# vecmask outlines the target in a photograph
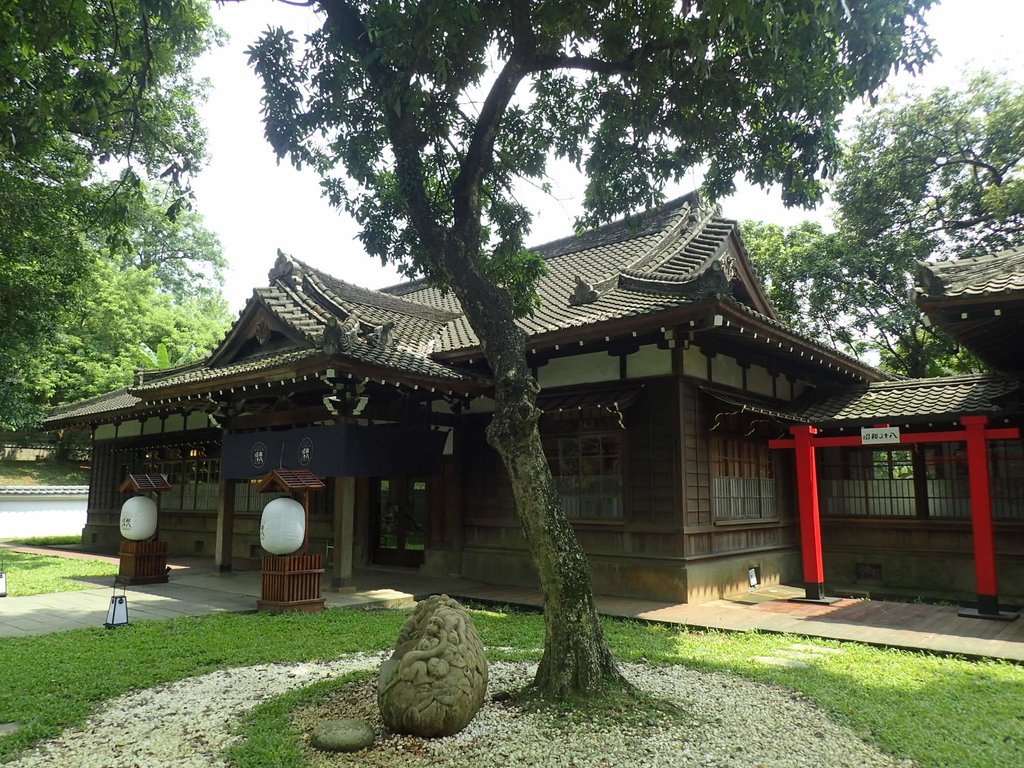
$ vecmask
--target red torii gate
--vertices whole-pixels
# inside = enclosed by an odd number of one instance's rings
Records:
[[[964,416],[959,420],[963,430],[898,434],[898,438],[871,444],[908,444],[942,442],[966,442],[969,479],[977,600],[977,608],[962,608],[960,616],[992,619],[1013,620],[1020,614],[999,610],[995,546],[992,519],[988,448],[987,441],[1020,438],[1019,428],[988,428],[986,416]],[[810,425],[796,425],[789,428],[793,438],[768,441],[771,449],[794,449],[795,453],[805,595],[801,600],[817,602],[833,602],[824,595],[824,576],[815,448],[864,446],[863,436],[816,437],[817,429]]]

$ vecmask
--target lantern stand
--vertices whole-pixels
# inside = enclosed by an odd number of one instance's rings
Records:
[[[315,613],[324,610],[324,600],[321,596],[321,583],[324,572],[322,555],[308,553],[310,524],[309,491],[323,490],[327,485],[309,470],[277,468],[261,479],[258,488],[258,492],[284,492],[295,496],[300,494],[303,522],[301,548],[289,554],[264,554],[261,565],[261,597],[257,602],[258,610],[276,613],[287,612],[302,612]],[[268,504],[264,511],[264,519],[261,523],[261,545],[266,549],[272,544],[264,539],[265,529],[268,525],[268,512],[277,499]],[[298,541],[283,544],[285,553],[288,547],[300,545]]]
[[[125,535],[123,519],[119,571],[114,584],[125,585],[167,583],[169,570],[167,566],[167,543],[159,540],[155,524],[152,534],[140,540],[131,538]],[[160,493],[172,488],[166,476],[161,474],[130,474],[118,489],[122,492],[131,492],[137,495],[155,494],[155,504],[157,520],[159,513]],[[128,505],[133,499],[128,499],[124,505]]]
[[[116,592],[117,586],[115,583],[114,592],[111,598],[104,627],[109,629],[129,624],[126,592],[122,586],[122,593],[119,597]]]

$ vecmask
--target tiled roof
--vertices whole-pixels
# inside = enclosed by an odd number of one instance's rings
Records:
[[[147,375],[130,391],[144,397],[169,388],[221,380],[292,364],[320,355],[409,375],[445,381],[483,382],[481,378],[436,360],[439,353],[454,359],[478,349],[480,343],[454,296],[417,281],[374,292],[349,284],[280,253],[266,287],[257,289],[232,331],[207,360],[181,368]],[[534,313],[517,321],[530,337],[578,329],[626,318],[650,316],[714,299],[730,301],[748,312],[752,321],[782,328],[759,287],[746,284],[750,268],[741,249],[734,245],[736,222],[723,218],[717,208],[702,205],[693,193],[640,215],[534,248],[545,261],[547,273],[536,286],[541,303]],[[287,327],[292,346],[253,356],[248,336],[260,327],[259,312],[267,312]],[[784,328],[791,338],[833,360],[844,360],[842,356]],[[735,296],[744,296],[748,304],[737,304]]]
[[[129,393],[125,387],[108,393],[54,408],[49,415],[45,418],[43,423],[50,426],[68,421],[81,421],[94,414],[104,414],[122,411],[128,411],[143,402],[140,398]]]
[[[229,365],[217,367],[201,366],[191,368],[187,371],[153,380],[146,380],[132,388],[133,392],[143,394],[152,391],[180,385],[213,380],[220,378],[230,378],[252,372],[271,369],[300,362],[316,356],[320,351],[310,348],[296,350],[292,349],[256,355]]]
[[[796,331],[777,320],[766,316],[726,295],[723,299],[724,303],[751,317],[763,325],[774,329],[792,338],[811,345],[818,346],[813,340]],[[891,374],[871,368],[856,358],[841,352],[828,348],[828,352],[831,357],[843,361],[851,368],[870,369],[872,375],[878,378],[892,378]]]
[[[1024,290],[1024,248],[1016,248],[985,256],[934,263],[923,262],[919,264],[919,278],[918,295],[922,301],[989,296]]]
[[[932,418],[980,414],[997,415],[1019,408],[1024,395],[1024,381],[1017,377],[1006,377],[993,374],[975,374],[951,377],[880,382],[849,386],[830,394],[818,394],[797,400],[787,409],[795,420],[813,424],[848,422],[868,422],[882,420],[898,422],[902,419],[921,421]]]
[[[89,485],[39,486],[6,486],[0,486],[0,496],[28,496],[32,497],[41,496],[55,497],[68,496],[78,496],[87,494],[89,490]]]
[[[517,321],[530,336],[573,328],[580,328],[618,318],[646,315],[690,304],[717,291],[728,292],[728,277],[718,275],[723,272],[720,259],[725,253],[737,223],[721,217],[715,208],[700,208],[696,196],[691,194],[667,203],[643,215],[605,225],[582,235],[562,239],[532,249],[546,261],[547,273],[536,286],[541,303],[534,313]],[[461,312],[445,324],[438,335],[436,352],[455,352],[479,347],[479,340]],[[456,312],[459,308],[455,299],[420,281],[383,289],[387,292],[418,304]]]

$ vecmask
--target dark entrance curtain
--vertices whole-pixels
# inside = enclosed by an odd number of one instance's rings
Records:
[[[391,425],[359,426],[354,423],[328,426],[308,427],[277,431],[271,430],[225,435],[223,443],[221,479],[248,479],[262,476],[279,467],[308,469],[319,477],[352,476],[432,475],[439,470],[447,432],[426,428]]]

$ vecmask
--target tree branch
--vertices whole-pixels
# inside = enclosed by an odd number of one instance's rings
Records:
[[[402,193],[407,201],[410,217],[424,247],[434,246],[444,248],[449,238],[441,222],[440,214],[433,205],[427,192],[421,152],[426,143],[415,121],[414,113],[407,109],[400,113],[384,105],[383,95],[389,93],[402,94],[406,89],[398,73],[374,59],[364,63],[368,76],[378,94],[391,145],[395,155],[395,162]],[[343,47],[364,59],[378,51],[357,8],[345,0],[319,0],[333,33],[337,34]]]

